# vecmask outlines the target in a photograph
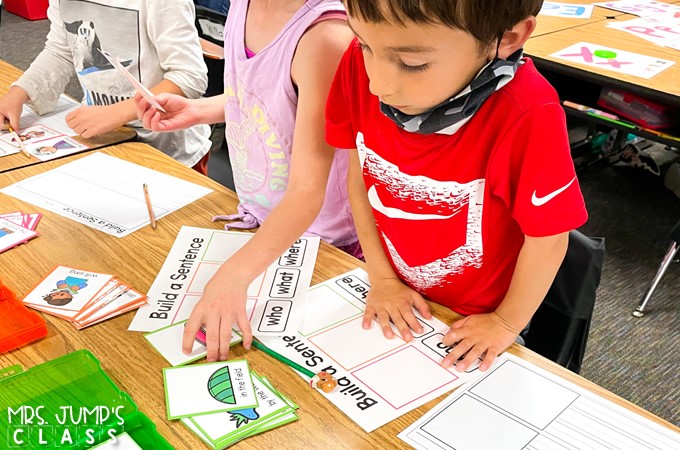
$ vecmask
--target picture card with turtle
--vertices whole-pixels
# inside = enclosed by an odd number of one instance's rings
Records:
[[[208,363],[182,367],[164,368],[163,373],[165,387],[167,415],[169,419],[178,419],[184,417],[251,408],[259,406],[247,361],[243,359],[223,362]]]

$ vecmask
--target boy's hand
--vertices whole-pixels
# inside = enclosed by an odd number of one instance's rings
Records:
[[[190,354],[195,337],[201,326],[205,326],[206,332],[207,358],[209,362],[227,359],[229,351],[233,324],[237,325],[243,335],[243,346],[249,350],[252,340],[251,327],[245,310],[247,287],[230,279],[223,279],[217,274],[207,283],[202,297],[194,308],[186,325],[183,336],[182,349],[185,354]]]
[[[134,98],[136,105],[138,119],[142,120],[143,128],[158,132],[165,132],[186,129],[198,123],[198,118],[191,102],[187,98],[173,94],[162,93],[154,96],[160,105],[164,108],[166,112],[159,111],[148,103],[141,95],[137,93]]]
[[[442,362],[443,367],[450,368],[455,362],[457,371],[464,372],[479,358],[484,358],[479,367],[480,371],[485,371],[491,366],[497,355],[509,347],[514,341],[518,334],[510,325],[494,312],[490,313],[469,316],[453,323],[449,331],[442,340],[443,344],[454,347]],[[457,362],[462,355],[466,355],[461,361]]]
[[[0,129],[6,128],[5,121],[9,121],[10,126],[16,131],[20,131],[20,118],[24,103],[28,102],[28,96],[21,88],[14,86],[9,90],[8,94],[0,99]]]
[[[118,104],[113,105],[99,106],[83,106],[73,111],[66,116],[66,123],[72,130],[80,135],[84,138],[91,138],[108,132],[116,129],[124,125],[128,121],[119,113]]]
[[[391,320],[405,341],[410,342],[413,338],[411,330],[421,334],[423,330],[413,311],[414,306],[424,318],[428,319],[432,318],[427,301],[418,293],[396,278],[386,278],[377,280],[371,280],[371,287],[368,293],[363,321],[363,329],[370,329],[373,317],[377,318],[386,338],[391,339],[395,336],[390,324]]]

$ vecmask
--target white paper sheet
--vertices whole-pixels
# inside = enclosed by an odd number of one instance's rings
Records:
[[[188,319],[196,303],[201,297],[206,284],[222,264],[252,238],[253,234],[189,227],[181,229],[165,262],[148,293],[149,304],[138,311],[128,330],[135,331],[153,331],[173,323]],[[302,237],[249,286],[247,293],[247,307],[253,334],[257,336],[280,336],[298,329],[304,315],[305,301],[313,272],[319,245],[319,237]]]
[[[501,356],[495,366],[481,378],[461,388],[399,434],[400,438],[416,449],[425,450],[464,450],[491,449],[499,450],[600,449],[633,450],[643,448],[649,450],[671,450],[680,448],[680,435],[651,421],[513,355],[506,354]]]
[[[363,330],[362,323],[366,296],[370,287],[366,272],[357,269],[311,288],[303,327],[300,331],[281,338],[260,338],[266,346],[316,373],[322,370],[328,372],[338,380],[339,388],[329,394],[318,391],[339,408],[367,432],[375,429],[466,382],[478,376],[479,371],[474,367],[466,373],[443,367],[439,364],[451,348],[443,345],[440,340],[450,327],[437,319],[426,320],[418,317],[425,331],[408,343],[399,337],[389,340],[384,337],[377,323],[369,330]]]
[[[151,200],[157,221],[166,215],[171,213],[211,192],[211,189],[111,156],[96,152],[90,155],[6,187],[1,192],[76,221],[116,237],[123,237],[150,223],[142,187],[144,182],[148,185]]]

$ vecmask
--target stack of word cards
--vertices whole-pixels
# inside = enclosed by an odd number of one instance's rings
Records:
[[[39,234],[35,230],[42,215],[38,213],[11,212],[11,213],[0,214],[0,252],[7,250],[27,241]]]
[[[203,358],[207,355],[207,347],[194,339],[192,350],[189,354],[182,353],[182,343],[184,331],[187,320],[185,320],[162,328],[153,332],[147,333],[144,336],[147,340],[173,367],[187,364]],[[230,345],[233,345],[242,341],[242,336],[236,331],[232,329]]]
[[[24,297],[23,302],[27,306],[72,322],[78,330],[106,320],[139,307],[146,302],[146,296],[120,281],[112,275],[93,272],[62,266],[57,266],[39,282],[39,284]]]
[[[21,129],[17,130],[16,136],[5,129],[0,129],[0,156],[10,155],[19,152],[21,148],[17,138],[22,142],[31,155],[42,161],[50,160],[88,149],[89,147],[73,139],[76,134],[66,124],[65,118],[68,114],[81,106],[81,104],[63,95],[59,99],[54,110],[50,113],[40,116],[28,106],[24,105],[21,117]]]
[[[298,419],[295,411],[298,407],[274,388],[268,380],[250,371],[246,360],[234,360],[227,362],[208,363],[190,366],[163,369],[167,404],[167,414],[169,419],[179,419],[212,449],[222,449],[246,438],[283,425]]]
[[[424,330],[408,343],[398,335],[393,339],[386,339],[377,323],[367,331],[362,326],[366,297],[370,288],[367,273],[359,268],[310,288],[303,325],[299,331],[277,338],[258,338],[261,342],[274,351],[314,372],[325,371],[337,379],[338,388],[329,394],[318,391],[366,431],[370,432],[433,399],[479,376],[478,362],[465,372],[459,372],[454,368],[446,369],[441,364],[442,360],[452,349],[441,342],[448,329],[448,325],[434,318],[428,320],[416,315]]]

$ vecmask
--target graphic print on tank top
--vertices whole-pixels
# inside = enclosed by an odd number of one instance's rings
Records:
[[[243,104],[244,95],[242,91],[243,87],[239,84],[237,92],[230,86],[226,86],[225,93],[230,102],[236,97],[240,105],[240,117],[236,120],[232,115],[226,123],[225,133],[228,144],[233,171],[235,187],[243,204],[254,203],[267,208],[271,207],[269,200],[270,196],[261,195],[263,190],[282,192],[288,187],[289,165],[286,160],[274,126],[268,120],[265,104],[252,94],[245,97],[254,101],[252,104]]]
[[[452,275],[461,273],[468,268],[480,268],[483,260],[483,249],[481,232],[485,179],[479,179],[464,183],[452,181],[439,181],[423,176],[413,176],[402,172],[399,167],[383,158],[365,144],[363,134],[358,132],[356,139],[360,162],[373,184],[368,188],[369,201],[376,214],[379,229],[394,265],[406,281],[419,291],[442,286],[450,282]],[[450,247],[443,247],[436,242],[446,242]],[[394,223],[398,233],[390,228],[390,223]],[[423,254],[431,255],[428,260],[423,260]],[[436,241],[443,235],[442,241]]]

